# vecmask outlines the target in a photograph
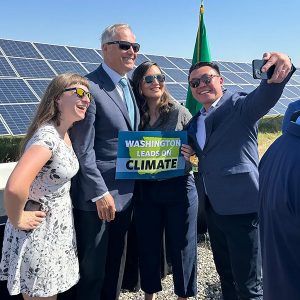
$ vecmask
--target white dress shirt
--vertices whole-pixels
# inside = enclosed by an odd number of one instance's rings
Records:
[[[199,118],[198,116],[197,123],[197,131],[196,135],[197,141],[202,150],[205,144],[206,140],[206,135],[205,120],[219,103],[220,97],[209,107],[208,111],[206,111],[204,107],[201,108]]]

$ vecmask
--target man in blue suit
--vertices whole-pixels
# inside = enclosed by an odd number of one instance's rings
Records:
[[[115,180],[115,174],[119,131],[132,131],[137,130],[139,122],[139,114],[135,99],[126,74],[133,69],[139,46],[131,29],[127,24],[116,24],[106,28],[101,37],[102,50],[104,61],[95,71],[87,75],[90,82],[90,90],[94,98],[83,121],[75,124],[71,130],[72,143],[80,164],[80,170],[72,182],[71,194],[74,207],[74,218],[77,237],[78,252],[80,267],[80,280],[77,286],[77,300],[116,300],[119,296],[123,276],[126,253],[126,235],[131,220],[132,208],[131,200],[135,182],[131,180]]]
[[[262,71],[266,71],[270,66],[275,65],[275,72],[270,80],[262,80],[260,85],[252,92],[248,94],[241,92],[233,94],[227,91],[223,91],[223,81],[218,66],[213,63],[200,62],[192,66],[189,71],[189,82],[194,98],[203,105],[202,109],[195,115],[187,126],[190,142],[199,159],[198,174],[196,178],[199,200],[205,203],[205,210],[209,235],[215,263],[220,278],[223,296],[223,300],[252,299],[262,299],[260,246],[258,240],[258,174],[257,121],[273,107],[280,97],[284,87],[291,75],[292,65],[288,56],[283,53],[265,53],[264,58],[267,62],[264,66]]]
[[[289,122],[285,131],[269,148],[261,160],[259,168],[259,178],[260,188],[259,192],[260,208],[259,212],[260,224],[260,235],[262,248],[264,300],[300,299],[300,287],[299,283],[300,273],[300,261],[299,259],[300,247],[300,155],[299,151],[300,147],[300,110],[291,116],[294,121]]]
[[[289,104],[285,113],[282,124],[282,131],[283,133],[286,132],[288,126],[292,115],[294,112],[300,110],[300,100],[297,100]]]

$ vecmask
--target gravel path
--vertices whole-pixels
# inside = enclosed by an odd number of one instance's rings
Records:
[[[221,293],[218,275],[217,275],[213,260],[212,254],[210,248],[209,241],[205,240],[198,244],[198,278],[197,282],[198,288],[198,292],[197,296],[189,299],[208,300],[217,300],[221,299]],[[173,286],[172,275],[168,275],[162,282],[163,287],[163,291],[159,292],[156,297],[156,300],[175,300],[177,299],[173,291]],[[141,291],[137,293],[125,292],[121,293],[119,300],[143,300],[143,292]]]

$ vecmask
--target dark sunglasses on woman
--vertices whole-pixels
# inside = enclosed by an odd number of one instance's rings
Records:
[[[148,75],[143,77],[143,79],[147,84],[151,84],[156,78],[157,80],[157,81],[161,83],[165,81],[165,75],[163,74],[157,74],[155,75]]]

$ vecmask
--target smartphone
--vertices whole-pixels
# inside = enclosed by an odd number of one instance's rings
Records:
[[[42,204],[36,201],[29,199],[26,203],[24,209],[24,211],[41,211],[42,209]]]
[[[271,78],[273,74],[275,69],[275,65],[271,66],[267,72],[262,72],[261,69],[266,62],[268,61],[266,60],[253,60],[252,62],[253,78],[256,79],[269,79]]]

